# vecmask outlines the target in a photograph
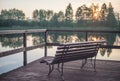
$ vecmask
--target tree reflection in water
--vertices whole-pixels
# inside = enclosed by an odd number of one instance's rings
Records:
[[[76,42],[80,42],[85,41],[85,33],[81,32],[83,33],[77,32],[78,33],[69,32],[71,33],[67,32],[49,32],[47,35],[47,42],[52,43],[65,43],[70,42],[68,43]],[[22,47],[23,45],[23,36],[19,34],[15,34],[17,35],[0,35],[0,42],[2,46],[2,47],[6,47],[15,48]],[[120,39],[119,35],[118,35],[114,33],[110,34],[112,33],[89,33],[88,36],[88,41],[95,41],[99,40],[104,39],[108,42],[103,44],[106,45],[114,45],[115,42],[120,42],[119,40],[117,40],[116,41],[116,36],[117,38],[118,39]],[[39,33],[35,34],[28,34],[27,36],[31,37],[32,39],[32,45],[37,45],[44,42],[45,41],[44,38],[45,38],[43,33]],[[112,49],[108,48],[100,48],[100,52],[103,57],[107,52],[107,56],[109,57],[112,51]],[[52,46],[48,47],[51,48],[52,48]],[[28,39],[27,37],[27,41],[29,41]]]
[[[22,35],[18,34],[13,34],[15,35],[10,34],[12,35],[2,35],[0,36],[0,40],[2,47],[16,48],[21,47],[22,47],[23,43],[23,39]]]

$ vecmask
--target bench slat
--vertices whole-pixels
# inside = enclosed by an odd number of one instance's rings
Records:
[[[75,48],[70,48],[67,50],[58,50],[57,49],[56,54],[58,53],[62,53],[67,51],[71,52],[69,51],[73,52],[71,51],[79,51],[84,50],[97,49],[99,47],[97,46],[92,46],[88,47],[83,47],[77,48],[73,49]]]
[[[74,45],[70,44],[66,44],[58,47],[57,49],[64,49],[70,47],[70,48],[75,47],[79,47],[84,46],[82,47],[86,46],[84,47],[88,46],[92,46],[97,44],[99,43],[92,43],[94,44],[90,43],[86,43],[84,44],[72,44]]]

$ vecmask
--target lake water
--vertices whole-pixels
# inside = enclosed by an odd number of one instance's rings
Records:
[[[19,53],[3,57],[0,58],[0,74],[5,73],[21,66],[23,66],[23,52],[21,52]],[[20,35],[3,35],[5,36],[0,36],[0,52],[6,51],[9,50],[18,48],[23,47],[23,37]],[[86,40],[84,39],[84,35],[83,34],[79,34],[79,36],[77,33],[71,34],[62,33],[62,35],[60,34],[49,34],[47,38],[47,41],[51,43],[54,42],[64,43],[67,42],[78,42]],[[120,61],[120,49],[114,49],[104,48],[100,48],[99,53],[98,51],[97,59],[106,60],[113,60]],[[120,36],[116,34],[117,35],[109,34],[101,35],[97,34],[93,35],[94,34],[89,34],[89,38],[87,39],[92,40],[96,40],[102,38],[103,38],[109,41],[107,44],[110,45],[120,46]],[[29,63],[40,58],[44,56],[44,48],[38,48],[27,52],[28,63]],[[31,46],[39,44],[43,42],[44,42],[44,38],[42,34],[32,34],[31,36],[31,34],[27,36],[27,46]],[[54,56],[55,54],[56,48],[58,47],[54,46],[49,46],[48,48],[47,55],[50,56]]]

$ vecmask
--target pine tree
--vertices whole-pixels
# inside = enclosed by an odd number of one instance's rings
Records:
[[[73,19],[73,10],[71,5],[70,2],[66,9],[65,15],[66,19],[66,21],[72,21]]]
[[[101,8],[101,20],[105,21],[106,20],[107,10],[107,6],[104,2]]]
[[[111,3],[109,3],[108,11],[107,20],[107,24],[108,26],[113,27],[117,26],[117,21],[114,14],[113,8]]]

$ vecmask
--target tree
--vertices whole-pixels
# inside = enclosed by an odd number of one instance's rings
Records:
[[[58,19],[58,13],[54,13],[54,14],[51,20],[52,26],[58,26],[58,22],[59,24]]]
[[[45,10],[41,9],[39,11],[39,20],[41,21],[45,21],[46,20],[46,16],[47,14]]]
[[[1,17],[0,18],[4,19],[8,19],[19,20],[23,20],[25,17],[25,15],[22,10],[20,10],[13,8],[15,9],[11,9],[7,11],[8,10],[2,10],[1,13]]]
[[[66,21],[72,21],[73,19],[73,10],[71,5],[70,2],[66,9],[65,15]]]
[[[97,22],[101,20],[101,14],[99,10],[99,4],[95,5],[94,4],[93,2],[90,8],[91,16],[91,20],[92,18],[93,22],[96,22],[97,20]]]
[[[64,21],[65,19],[64,13],[61,11],[59,11],[58,15],[58,19],[56,19],[60,22]]]
[[[91,20],[91,16],[92,12],[91,9],[84,4],[85,5],[83,5],[79,7],[78,8],[75,15],[77,23],[78,26],[83,25],[85,26],[88,25],[88,24]]]
[[[6,19],[4,20],[9,19],[9,14],[7,10],[5,9],[6,10],[1,10],[1,16],[0,14],[1,18],[0,16],[1,19]]]
[[[57,27],[65,25],[64,24],[65,17],[63,12],[61,11],[57,12],[59,13],[54,13],[54,14],[51,20],[51,25],[53,26],[57,26]]]
[[[107,24],[108,26],[113,27],[117,26],[117,21],[114,14],[113,8],[111,3],[109,3],[108,11],[107,20]]]
[[[101,20],[105,21],[106,20],[107,12],[107,6],[104,2],[103,5],[101,7]]]
[[[50,21],[53,16],[53,11],[52,10],[48,10],[46,13],[46,20],[49,21]]]
[[[39,19],[39,11],[37,9],[33,11],[33,19],[38,21]]]
[[[25,15],[22,10],[15,10],[14,13],[15,14],[14,17],[16,20],[21,20],[25,19]]]
[[[77,21],[79,21],[83,18],[82,14],[82,10],[81,7],[78,7],[75,15]]]

